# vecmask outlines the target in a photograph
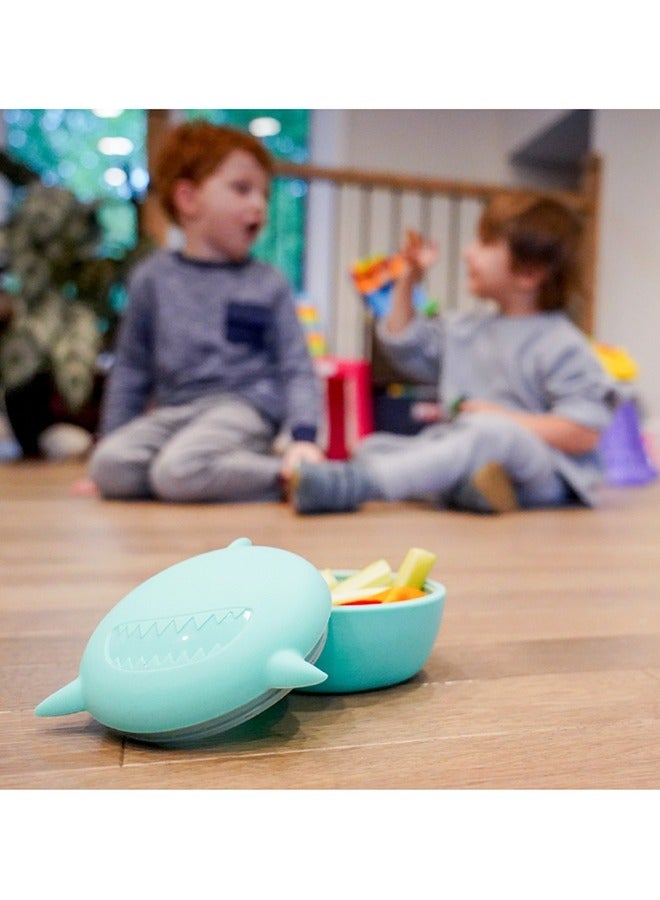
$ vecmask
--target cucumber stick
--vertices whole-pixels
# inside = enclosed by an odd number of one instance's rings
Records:
[[[392,583],[394,575],[389,564],[384,558],[375,561],[341,581],[332,590],[333,597],[345,596],[367,588],[389,587]]]
[[[394,577],[393,586],[408,586],[420,589],[422,588],[437,558],[435,554],[421,548],[411,547],[408,551],[402,563]]]

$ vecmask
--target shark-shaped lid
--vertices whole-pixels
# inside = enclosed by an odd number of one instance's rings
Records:
[[[248,538],[239,538],[223,549],[204,553],[169,567],[140,584],[113,607],[93,632],[83,654],[78,677],[40,703],[35,711],[38,716],[57,716],[86,711],[107,727],[140,740],[172,746],[203,742],[257,715],[293,689],[321,683],[328,676],[313,665],[323,650],[332,603],[326,581],[312,564],[296,554],[272,547],[254,546]]]

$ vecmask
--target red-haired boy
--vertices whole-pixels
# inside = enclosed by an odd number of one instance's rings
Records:
[[[185,243],[181,251],[158,250],[136,268],[129,283],[129,301],[121,323],[115,359],[103,401],[99,442],[90,460],[90,475],[103,497],[121,499],[148,497],[177,502],[266,500],[280,498],[283,486],[297,462],[323,459],[316,442],[321,396],[303,331],[297,317],[292,289],[280,271],[250,256],[251,249],[266,221],[273,162],[263,145],[250,134],[200,121],[176,126],[165,139],[152,177],[165,210],[182,231]],[[291,438],[282,456],[274,452],[274,441],[283,432]]]

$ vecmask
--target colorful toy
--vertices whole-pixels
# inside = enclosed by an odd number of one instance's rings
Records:
[[[354,285],[366,304],[378,319],[389,311],[394,283],[403,270],[404,262],[403,257],[398,254],[390,257],[378,256],[358,260],[350,270]],[[415,306],[429,316],[437,313],[437,302],[427,298],[426,293],[421,286],[417,285],[414,289],[413,296]]]
[[[621,486],[643,485],[657,478],[658,472],[647,452],[642,435],[639,414],[635,400],[629,399],[620,403],[609,426],[601,435],[599,447],[607,482],[612,485]]]
[[[363,437],[371,433],[374,427],[371,375],[370,363],[364,359],[351,359],[332,356],[323,356],[314,361],[317,374],[324,384],[326,424],[327,434],[325,451],[328,459],[345,459],[349,457],[357,444]]]
[[[620,390],[626,399],[620,399],[611,423],[601,435],[599,443],[599,448],[607,483],[616,486],[642,485],[657,479],[658,471],[650,457],[642,432],[640,415],[637,403],[628,391]],[[638,377],[638,365],[624,348],[593,341],[592,346],[597,357],[608,374],[619,383],[632,382]]]
[[[321,328],[318,312],[315,306],[307,302],[302,301],[297,304],[297,312],[298,318],[304,329],[307,345],[311,356],[315,358],[324,356],[327,352],[327,345],[325,336]]]
[[[628,352],[623,348],[608,344],[593,341],[592,346],[596,355],[607,372],[614,378],[619,381],[634,381],[638,375],[638,369],[637,365]]]
[[[271,547],[253,546],[250,540],[242,537],[224,548],[199,555],[165,569],[130,592],[104,617],[91,636],[83,654],[78,677],[40,703],[35,711],[38,716],[58,716],[87,711],[109,728],[140,740],[168,746],[183,746],[207,740],[254,717],[295,688],[319,684],[327,674],[314,665],[324,645],[331,608],[329,588],[317,569],[297,554]]]
[[[402,274],[404,267],[404,261],[402,256],[398,254],[390,257],[381,255],[358,260],[354,265],[351,272],[355,285],[360,294],[364,296],[369,296],[374,294],[385,286],[390,285]]]

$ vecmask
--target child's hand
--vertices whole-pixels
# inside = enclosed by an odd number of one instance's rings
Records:
[[[282,477],[286,480],[290,479],[299,462],[304,461],[314,463],[318,463],[324,461],[324,456],[320,448],[312,442],[296,441],[290,444],[284,452],[281,473]]]
[[[511,416],[513,411],[491,401],[472,399],[465,399],[460,404],[459,411],[465,413],[474,413],[485,412]]]
[[[409,230],[406,234],[406,240],[401,249],[401,253],[407,265],[407,275],[415,282],[421,281],[427,270],[439,259],[439,246],[437,242],[425,239],[417,232]]]

